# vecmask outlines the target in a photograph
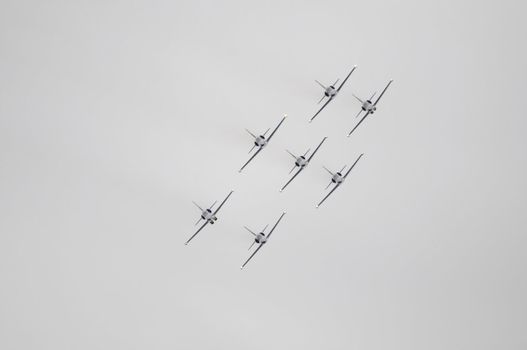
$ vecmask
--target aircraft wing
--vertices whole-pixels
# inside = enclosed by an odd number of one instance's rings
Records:
[[[333,192],[340,186],[340,184],[336,184],[334,188],[321,200],[319,204],[316,205],[317,209]]]
[[[267,236],[267,239],[269,239],[275,229],[283,217],[286,213],[287,212],[283,212],[280,217],[275,224]]]
[[[355,130],[366,118],[370,113],[370,111],[367,111],[361,119],[352,130],[348,133],[347,137],[349,137]]]
[[[253,257],[261,248],[263,245],[263,243],[260,243],[260,244],[256,249],[245,262],[241,267],[242,270],[246,265]]]
[[[311,160],[315,154],[327,138],[328,137],[324,137],[320,144],[317,147],[313,152],[308,159],[308,162],[311,161]]]
[[[270,135],[267,140],[269,142],[275,133],[287,117],[285,114],[284,116],[280,122]]]
[[[333,97],[332,97],[328,99],[324,104],[310,120],[311,123],[325,107],[333,100]]]
[[[206,221],[205,222],[185,243],[185,245],[189,245],[188,244],[204,227],[210,222]]]
[[[213,215],[217,215],[216,214],[224,204],[231,195],[233,192],[233,190],[231,190],[229,194],[227,196],[214,212]]]
[[[304,168],[305,167],[300,167],[300,168],[287,182],[280,190],[281,193],[292,181],[293,181],[295,177],[299,175],[299,174]]]
[[[243,172],[241,171],[251,162],[254,157],[256,157],[257,154],[261,152],[260,151],[264,148],[263,147],[259,147],[258,149],[249,159],[240,169],[239,172]]]
[[[379,101],[385,92],[393,81],[394,80],[390,80],[387,85],[381,93],[375,102],[374,105],[375,106]]]
[[[354,71],[357,67],[358,66],[354,66],[353,68],[341,84],[338,88],[337,91],[340,91],[343,86],[346,82],[350,76]]]
[[[346,173],[344,176],[345,179],[357,163],[361,158],[363,155],[362,153],[356,160],[350,168]]]

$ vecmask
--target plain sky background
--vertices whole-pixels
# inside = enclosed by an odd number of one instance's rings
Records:
[[[527,349],[526,164],[527,5],[522,1],[48,1],[0,1],[0,349],[304,349],[416,350],[491,349]],[[382,88],[391,77],[394,81],[373,116],[365,121],[351,138],[344,137],[354,124],[359,105],[351,93],[365,97]],[[193,233],[199,212],[190,201],[206,206],[223,198],[231,188],[236,191],[221,211],[216,225],[207,227],[186,247],[182,244]],[[252,140],[244,128],[260,133],[277,124],[284,112],[290,115],[268,147],[240,175],[236,172],[247,159]],[[270,241],[242,272],[239,267],[249,254],[251,238],[242,225],[258,230],[275,221],[284,209],[288,212]],[[313,79],[328,83],[345,76],[355,63],[359,66],[339,95],[312,124],[308,123],[323,92]],[[330,178],[321,165],[337,170],[361,154],[366,153],[346,182],[321,208],[315,209]],[[301,154],[325,137],[329,137],[309,167],[281,194],[277,191],[287,180],[292,161],[285,149]]]

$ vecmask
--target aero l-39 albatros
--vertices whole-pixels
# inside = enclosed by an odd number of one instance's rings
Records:
[[[254,139],[254,144],[249,152],[250,154],[253,150],[253,149],[257,147],[258,149],[240,169],[239,172],[243,172],[242,171],[252,160],[270,141],[273,136],[284,121],[288,115],[284,115],[284,116],[280,122],[277,126],[269,136],[267,139],[266,136],[265,136],[269,130],[268,128],[267,130],[264,134],[257,136],[247,129],[246,130]]]
[[[325,107],[335,98],[342,88],[350,76],[357,67],[358,66],[354,66],[353,68],[343,81],[338,88],[335,88],[335,86],[339,80],[338,78],[335,82],[335,83],[327,87],[325,86],[317,80],[315,80],[324,90],[324,94],[318,103],[322,102],[323,99],[327,97],[328,99],[316,113],[308,122],[312,122]]]
[[[335,184],[335,187],[321,200],[319,204],[316,205],[317,208],[342,184],[349,174],[354,167],[363,155],[364,154],[361,154],[346,173],[346,174],[342,175],[342,173],[346,167],[345,165],[340,171],[339,171],[335,173],[331,172],[330,170],[325,167],[323,168],[330,173],[332,177],[330,182],[326,188],[327,189],[328,188],[333,184]]]
[[[197,225],[201,220],[205,220],[205,222],[185,243],[186,246],[208,223],[213,224],[218,220],[216,215],[221,208],[234,191],[232,189],[230,192],[220,205],[213,211],[211,210],[217,202],[216,200],[208,209],[204,209],[200,207],[197,203],[193,202],[201,211],[201,215],[199,219],[195,225]]]
[[[295,160],[294,166],[293,167],[289,173],[291,173],[296,167],[300,168],[298,170],[293,176],[280,190],[281,193],[295,178],[297,176],[305,169],[312,159],[313,157],[324,142],[327,138],[328,137],[324,137],[320,143],[309,157],[309,158],[306,159],[307,154],[309,153],[310,149],[308,149],[304,155],[296,157],[293,153],[289,152],[291,151],[286,150]]]
[[[376,91],[368,100],[364,101],[355,95],[352,95],[362,104],[361,109],[356,116],[356,118],[360,116],[360,115],[363,111],[366,112],[356,126],[349,132],[347,136],[349,137],[353,132],[364,120],[368,115],[373,114],[376,110],[376,106],[379,101],[385,92],[393,81],[394,80],[390,80],[375,102],[372,103],[371,99],[372,100],[376,93]]]
[[[255,237],[253,242],[249,248],[249,251],[255,243],[259,245],[256,249],[245,262],[241,267],[242,270],[247,264],[269,239],[271,235],[277,226],[278,224],[286,213],[284,212],[283,212],[271,230],[266,236],[265,231],[267,229],[268,225],[266,225],[262,231],[257,234],[248,228],[249,227],[244,226],[244,228],[248,231]]]

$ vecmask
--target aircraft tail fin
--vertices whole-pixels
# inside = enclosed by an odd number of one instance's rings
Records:
[[[364,101],[354,94],[353,95],[362,105],[364,102]]]
[[[330,174],[332,175],[330,176],[334,176],[334,173],[329,170],[329,169],[324,166],[322,167]]]
[[[325,90],[328,88],[325,86],[317,80],[314,81],[317,83]]]
[[[258,137],[256,135],[247,129],[245,129],[247,132],[248,133],[254,138],[256,139]]]

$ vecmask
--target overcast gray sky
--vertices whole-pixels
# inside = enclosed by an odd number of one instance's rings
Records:
[[[366,350],[527,349],[526,164],[526,4],[521,1],[302,1],[1,1],[0,6],[0,349],[355,349]],[[365,121],[351,138],[346,138],[360,106],[351,93],[366,97],[382,88],[391,77],[395,81],[384,96],[375,115]],[[236,191],[220,212],[217,224],[205,228],[186,248],[183,244],[193,232],[199,212],[190,201],[205,206],[223,198],[231,188]],[[284,209],[288,212],[270,240],[243,272],[238,268],[247,257],[251,238],[242,225],[258,230],[275,221]],[[247,159],[252,140],[244,128],[260,133],[277,124],[284,112],[290,115],[267,148],[240,174],[236,171]],[[337,170],[362,153],[366,154],[345,182],[320,209],[315,209],[330,178],[321,165]],[[287,179],[293,161],[284,149],[301,154],[325,137],[329,137],[309,167],[282,193],[277,192]],[[308,123],[323,92],[314,79],[328,84],[346,75],[355,63],[359,66],[339,95],[312,124]]]

